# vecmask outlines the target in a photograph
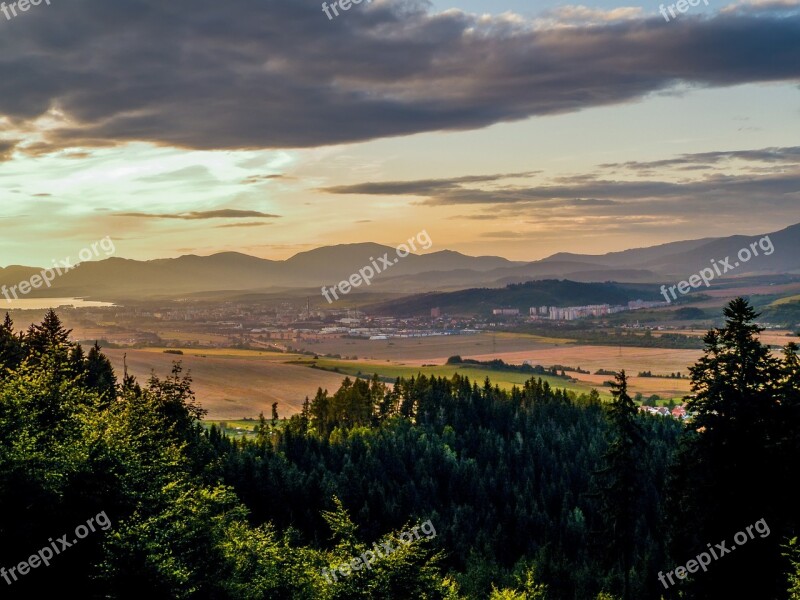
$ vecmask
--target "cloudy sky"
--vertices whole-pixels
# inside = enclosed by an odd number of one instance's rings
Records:
[[[800,221],[800,0],[702,1],[667,22],[654,1],[637,6],[606,1],[586,7],[547,0],[366,0],[330,20],[317,0],[51,0],[0,20],[0,264],[48,264],[110,234],[120,256],[143,259],[234,250],[277,260],[320,245],[373,241],[394,245],[426,228],[434,248],[533,260],[560,251],[600,253],[682,239],[771,232]]]

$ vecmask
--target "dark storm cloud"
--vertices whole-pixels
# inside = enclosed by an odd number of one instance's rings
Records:
[[[192,220],[230,218],[234,219],[239,218],[251,218],[255,217],[268,218],[280,218],[280,215],[276,215],[249,210],[220,209],[222,210],[202,211],[194,211],[186,213],[170,214],[160,213],[162,214],[150,213],[132,212],[118,213],[113,216],[122,217],[131,217],[149,219],[169,219]]]
[[[0,26],[0,113],[24,130],[30,128],[29,121],[51,108],[70,118],[64,127],[48,132],[37,152],[64,147],[105,145],[112,141],[143,140],[198,149],[308,147],[430,131],[474,129],[495,123],[630,101],[682,81],[702,86],[725,86],[751,82],[792,81],[800,77],[800,18],[795,7],[777,5],[769,12],[742,9],[708,19],[686,18],[666,24],[661,17],[588,26],[535,29],[500,17],[484,20],[455,11],[437,15],[428,12],[427,4],[408,0],[356,5],[331,22],[322,13],[319,0],[177,0],[72,0],[38,8]]]

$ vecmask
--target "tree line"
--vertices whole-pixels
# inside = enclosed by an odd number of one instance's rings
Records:
[[[8,315],[0,331],[0,564],[12,567],[61,534],[104,510],[114,527],[85,539],[46,568],[41,567],[3,589],[12,598],[76,589],[88,598],[382,598],[697,599],[743,597],[786,600],[800,598],[796,496],[790,484],[800,476],[800,365],[794,343],[776,357],[758,341],[757,313],[741,298],[725,308],[725,325],[705,335],[703,356],[691,370],[692,394],[686,407],[696,416],[689,423],[641,414],[628,392],[626,372],[615,374],[611,403],[601,404],[599,393],[575,394],[534,378],[510,389],[460,376],[399,378],[393,383],[347,378],[336,391],[318,390],[291,419],[260,418],[254,439],[231,439],[215,426],[203,427],[203,411],[179,362],[168,377],[140,383],[124,372],[119,380],[97,344],[85,354],[51,310],[39,324],[17,333]],[[771,536],[753,541],[666,590],[657,577],[761,518],[770,524]],[[324,574],[386,540],[396,540],[397,552],[335,581]],[[400,543],[400,533],[429,520],[438,535],[409,544]]]

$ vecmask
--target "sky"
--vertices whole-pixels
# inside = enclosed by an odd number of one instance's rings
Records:
[[[433,241],[432,249],[531,261],[559,252],[601,253],[686,239],[772,232],[800,221],[800,0],[700,1],[666,20],[655,1],[636,6],[607,1],[586,6],[515,0],[367,0],[335,16],[315,0],[175,0],[53,0],[0,16],[0,264],[48,265],[110,235],[118,257],[146,259],[235,251],[278,260],[318,246],[372,241],[394,246],[425,229]]]

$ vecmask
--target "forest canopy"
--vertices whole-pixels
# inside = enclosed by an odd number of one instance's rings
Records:
[[[725,307],[725,326],[706,333],[702,358],[692,367],[688,422],[642,413],[628,394],[626,372],[615,373],[611,402],[603,405],[597,392],[582,394],[555,388],[535,377],[507,391],[489,381],[419,376],[388,383],[345,379],[336,391],[318,390],[292,418],[260,418],[254,439],[231,439],[215,426],[203,426],[204,411],[178,361],[169,376],[141,382],[126,374],[117,375],[97,344],[85,352],[53,312],[21,332],[7,315],[0,332],[0,578],[6,597],[32,597],[68,590],[89,598],[329,599],[370,598],[588,598],[799,598],[797,499],[791,487],[800,474],[800,363],[794,343],[777,356],[758,341],[757,313],[739,298]],[[658,576],[761,518],[772,532],[666,589]],[[363,560],[386,543],[393,549],[372,561]],[[47,565],[35,559],[45,547],[54,549]],[[414,529],[436,535],[409,536]]]

